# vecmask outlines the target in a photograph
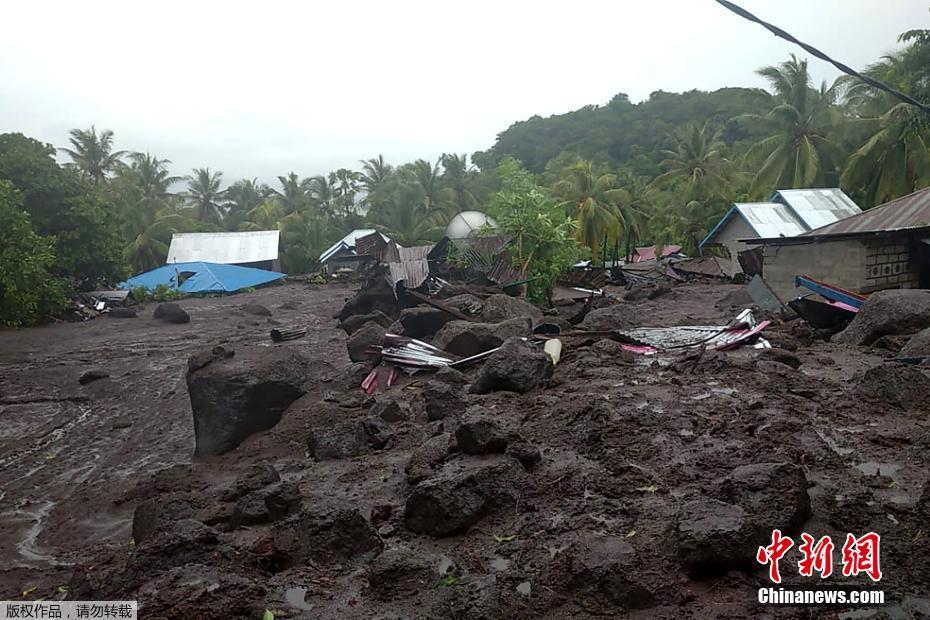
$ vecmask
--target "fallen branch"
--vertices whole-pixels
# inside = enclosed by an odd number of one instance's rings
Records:
[[[460,320],[472,322],[479,322],[479,319],[465,314],[457,309],[447,305],[439,301],[433,299],[428,296],[413,290],[407,290],[406,293],[423,302],[429,305],[445,312]]]

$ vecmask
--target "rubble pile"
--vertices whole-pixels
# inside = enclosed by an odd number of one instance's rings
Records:
[[[930,377],[919,363],[930,315],[910,307],[898,323],[882,322],[889,309],[881,297],[872,297],[851,324],[826,343],[804,319],[760,311],[737,284],[642,283],[628,299],[592,295],[542,308],[507,293],[495,282],[429,281],[409,292],[377,270],[355,291],[314,291],[290,310],[271,303],[295,284],[264,293],[277,318],[309,325],[305,337],[272,344],[265,338],[231,340],[218,330],[190,345],[180,367],[182,408],[169,414],[195,457],[181,456],[182,465],[151,466],[143,473],[113,475],[93,487],[122,527],[118,535],[100,539],[67,569],[48,568],[47,584],[65,583],[69,597],[81,600],[143,600],[152,617],[242,618],[359,617],[497,618],[522,617],[759,617],[771,611],[757,604],[757,589],[769,586],[768,568],[756,559],[776,528],[796,542],[781,564],[785,587],[878,587],[866,577],[813,580],[796,571],[801,533],[831,536],[839,552],[847,533],[881,532],[886,576],[879,586],[897,596],[922,597],[928,585],[925,536]],[[87,393],[133,377],[100,363],[100,380],[68,384]],[[906,355],[868,345],[891,335],[904,337]],[[197,322],[209,326],[207,310],[200,307]],[[169,336],[179,328],[151,322]]]

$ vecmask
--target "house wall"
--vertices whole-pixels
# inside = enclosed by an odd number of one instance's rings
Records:
[[[759,238],[756,233],[741,215],[735,214],[720,232],[717,233],[715,242],[727,248],[730,258],[728,275],[732,276],[742,271],[738,261],[738,253],[756,247],[739,241],[739,239],[747,239]]]
[[[785,302],[810,291],[794,287],[795,275],[804,274],[853,291],[865,293],[891,288],[907,288],[916,287],[918,282],[918,268],[910,256],[906,238],[899,237],[871,241],[851,240],[822,241],[798,245],[768,245],[763,248],[763,277],[771,289]]]

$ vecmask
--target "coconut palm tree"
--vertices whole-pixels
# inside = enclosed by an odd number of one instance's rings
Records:
[[[336,179],[334,173],[327,175],[317,175],[307,180],[307,186],[309,195],[321,213],[325,215],[332,216],[335,212],[335,208],[338,195],[338,191],[336,187]]]
[[[278,176],[279,183],[281,187],[279,190],[273,190],[274,194],[279,197],[285,215],[292,213],[301,212],[309,208],[312,201],[312,179],[302,179],[293,171],[285,176]]]
[[[140,213],[141,217],[135,222],[138,232],[124,248],[123,253],[124,258],[136,273],[144,272],[164,264],[166,260],[171,239],[174,233],[192,231],[197,229],[197,223],[180,214],[174,213],[161,214],[157,213]]]
[[[69,132],[70,136],[69,141],[73,148],[65,148],[59,149],[69,155],[72,160],[72,165],[84,176],[97,185],[102,185],[107,182],[109,174],[115,171],[125,151],[113,151],[113,141],[114,135],[112,130],[104,130],[98,134],[93,125],[89,130],[73,129]]]
[[[767,115],[744,115],[739,119],[766,132],[770,135],[752,146],[747,154],[747,161],[759,164],[751,188],[753,195],[764,195],[778,189],[801,188],[835,183],[838,179],[839,166],[844,158],[842,151],[830,138],[839,117],[834,106],[837,93],[837,84],[829,88],[824,83],[819,91],[812,88],[806,60],[802,61],[792,55],[789,60],[777,66],[763,67],[756,72],[768,80],[779,102]]]
[[[413,175],[414,180],[420,189],[422,210],[423,213],[429,215],[442,211],[440,202],[441,180],[440,170],[441,160],[439,160],[434,164],[422,159],[419,159],[412,163],[410,169]]]
[[[187,177],[188,185],[188,198],[191,202],[197,219],[203,222],[220,223],[225,214],[222,202],[226,193],[221,189],[222,177],[222,171],[211,172],[209,168],[199,168],[193,170],[193,174]]]
[[[925,113],[860,80],[851,77],[844,80],[846,104],[855,118],[849,122],[847,128],[853,142],[857,145],[847,162],[841,178],[841,185],[848,191],[857,195],[864,206],[873,206],[915,191],[930,184],[930,121]],[[910,47],[894,55],[889,55],[866,69],[865,73],[871,77],[919,98],[924,95],[930,73],[926,67],[926,61],[930,55],[930,41],[922,43],[918,34],[906,33],[900,39],[908,41],[915,40]]]
[[[319,254],[331,243],[335,235],[331,224],[327,218],[309,211],[291,213],[279,221],[279,229],[281,233],[282,255],[282,267],[288,274],[296,274],[312,272],[317,266]]]
[[[472,190],[475,168],[469,165],[467,155],[445,154],[440,159],[443,168],[442,181],[446,186],[443,191],[446,197],[446,201],[456,213],[473,209],[478,202]]]
[[[380,187],[376,197],[367,215],[367,221],[376,229],[403,245],[418,245],[438,240],[448,222],[443,213],[437,210],[430,213],[426,212],[425,202],[421,185],[410,170],[401,169]]]
[[[341,208],[343,217],[347,217],[353,212],[356,201],[356,195],[360,188],[360,174],[354,171],[344,168],[340,168],[333,173],[335,184],[335,201]]]
[[[375,158],[360,161],[362,168],[359,180],[361,185],[368,195],[375,193],[378,189],[390,176],[394,170],[393,166],[386,163],[383,155],[380,154]]]
[[[243,179],[235,182],[227,188],[225,195],[227,212],[224,221],[228,230],[241,230],[241,225],[250,218],[250,213],[265,202],[274,193],[268,186],[259,182],[256,177],[252,179]]]
[[[618,206],[630,204],[630,196],[626,191],[615,186],[616,175],[597,171],[591,161],[585,161],[569,167],[563,171],[563,178],[554,185],[553,193],[562,200],[563,207],[568,211],[574,213],[577,221],[577,239],[581,244],[590,248],[594,263],[600,259],[602,247],[614,246],[633,223],[628,217],[629,211]]]
[[[667,188],[676,186],[683,187],[688,194],[695,197],[707,197],[715,195],[727,195],[731,190],[731,179],[734,172],[730,163],[722,154],[724,147],[706,123],[702,126],[689,125],[675,149],[661,151],[664,158],[661,165],[665,171],[652,182],[655,187]]]

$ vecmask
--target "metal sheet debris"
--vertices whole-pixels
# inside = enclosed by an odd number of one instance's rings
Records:
[[[807,275],[802,274],[795,277],[795,286],[799,288],[805,288],[815,293],[828,300],[841,303],[850,307],[852,311],[857,312],[867,300],[867,296],[859,294],[825,282],[817,280]]]
[[[757,306],[763,310],[773,313],[780,314],[786,310],[786,306],[778,296],[770,289],[761,276],[755,275],[747,286],[747,291]]]
[[[682,349],[704,347],[719,350],[727,350],[747,343],[757,337],[771,322],[767,320],[758,322],[750,309],[745,309],[735,319],[725,326],[686,326],[653,328],[647,327],[616,331],[615,334],[623,339],[624,348],[633,352],[644,354],[651,354]],[[767,347],[768,343],[760,339],[763,347]]]

